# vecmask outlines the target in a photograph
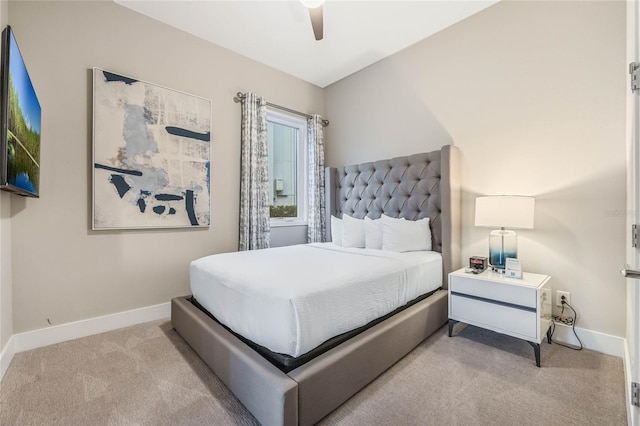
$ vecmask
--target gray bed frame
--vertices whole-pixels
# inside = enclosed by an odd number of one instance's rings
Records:
[[[368,329],[288,373],[284,373],[191,303],[188,296],[173,298],[171,318],[173,326],[262,425],[310,425],[319,421],[394,364],[448,321],[447,291],[438,292]],[[367,216],[375,219],[382,214],[413,220],[430,217],[433,249],[443,254],[443,288],[447,286],[447,274],[460,267],[460,215],[459,150],[452,146],[445,146],[439,151],[344,167],[326,169],[327,235],[330,239],[330,215],[340,216],[344,213],[360,218]]]

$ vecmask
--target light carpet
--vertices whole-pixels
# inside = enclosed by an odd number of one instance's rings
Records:
[[[535,366],[533,351],[529,343],[474,327],[457,324],[452,338],[447,337],[446,327],[442,328],[394,366],[320,422],[325,425],[627,425],[622,359],[586,350],[579,352],[544,342],[541,349],[542,369]],[[255,420],[172,328],[168,320],[160,320],[16,354],[0,386],[0,425],[62,424],[67,425],[255,425]]]

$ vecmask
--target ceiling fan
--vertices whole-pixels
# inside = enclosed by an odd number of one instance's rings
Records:
[[[316,40],[319,41],[323,39],[323,4],[325,0],[300,0],[302,4],[308,8],[311,22],[314,34]]]

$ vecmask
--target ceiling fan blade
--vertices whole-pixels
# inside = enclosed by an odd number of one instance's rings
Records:
[[[324,7],[320,6],[315,8],[310,8],[309,11],[311,22],[316,40],[323,40],[323,8]]]

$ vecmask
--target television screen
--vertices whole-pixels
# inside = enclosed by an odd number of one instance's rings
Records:
[[[40,176],[41,108],[22,56],[11,28],[8,25],[2,34],[1,91],[1,111],[0,118],[2,125],[0,136],[2,162],[0,172],[0,188],[26,196],[38,197]]]

